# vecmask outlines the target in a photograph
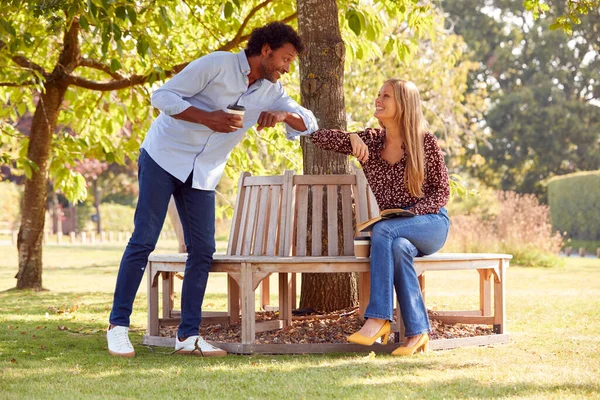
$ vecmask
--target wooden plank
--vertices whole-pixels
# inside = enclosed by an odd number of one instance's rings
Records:
[[[256,323],[255,326],[256,333],[275,330],[284,328],[284,321],[280,320],[271,320],[273,321],[268,321]]]
[[[255,303],[252,279],[252,273],[251,266],[246,263],[242,263],[241,268],[240,288],[241,290],[241,303],[242,325],[241,340],[242,344],[250,344],[254,343],[255,337]]]
[[[369,303],[370,295],[370,272],[360,272],[359,275],[358,288],[359,294],[359,315],[360,319],[364,319],[364,314]]]
[[[228,308],[229,320],[230,324],[235,324],[239,323],[240,319],[240,289],[238,284],[232,276],[228,274],[227,278],[228,290],[227,288],[228,298]]]
[[[357,224],[361,223],[369,219],[368,206],[368,202],[366,197],[367,183],[364,173],[357,171],[356,180],[356,191],[355,195],[356,211],[356,220]]]
[[[356,175],[294,175],[293,185],[351,185],[356,184]]]
[[[242,212],[240,218],[239,225],[239,229],[237,237],[237,243],[234,249],[235,249],[232,255],[242,255],[243,253],[244,236],[247,230],[246,227],[248,219],[249,206],[249,202],[251,191],[251,187],[244,187],[244,196],[242,206]]]
[[[256,219],[256,227],[254,237],[254,246],[252,254],[255,255],[264,255],[265,253],[264,245],[266,242],[266,238],[268,231],[268,208],[269,204],[268,201],[270,194],[270,186],[260,186],[259,189],[260,193],[259,197],[258,212]]]
[[[501,260],[499,264],[499,278],[494,280],[494,315],[493,320],[494,328],[494,332],[498,334],[503,334],[506,330],[505,305],[504,299],[505,289],[505,277],[507,267],[508,269],[509,260]]]
[[[297,187],[296,211],[297,209],[295,228],[296,239],[295,254],[293,255],[302,256],[307,256],[307,241],[308,207],[308,187],[304,185],[301,185]]]
[[[354,255],[354,243],[353,238],[354,238],[353,215],[353,205],[351,189],[351,185],[341,185],[342,205],[342,215],[343,247],[343,255],[349,256]]]
[[[250,193],[249,204],[248,208],[246,224],[244,229],[243,244],[241,255],[250,255],[252,250],[252,243],[255,238],[255,234],[257,222],[257,211],[258,199],[260,192],[260,187],[256,186],[252,186]]]
[[[418,276],[418,280],[421,290],[422,297],[424,302],[425,302],[426,287],[425,274],[423,273]]]
[[[162,276],[162,314],[163,318],[168,318],[171,316],[170,313],[173,308],[173,300],[174,296],[173,289],[173,272],[165,272],[161,274]]]
[[[339,255],[338,244],[338,189],[337,185],[327,185],[327,245],[328,243],[327,254],[330,256],[335,256]]]
[[[442,311],[436,311],[433,311],[431,315],[430,314],[431,319],[436,319],[437,316],[482,316],[480,310],[460,310],[450,311],[446,310]]]
[[[293,213],[295,200],[293,186],[293,179],[294,175],[293,171],[286,170],[284,174],[284,181],[282,189],[282,220],[280,224],[281,233],[280,236],[280,243],[279,256],[287,256],[291,255],[291,250],[293,242],[293,238],[291,224],[293,224]]]
[[[311,245],[311,256],[322,256],[322,243],[323,239],[322,235],[323,231],[322,227],[323,215],[323,185],[312,185],[312,227],[311,232],[312,236]]]
[[[261,281],[260,299],[260,303],[261,309],[263,309],[264,310],[266,306],[270,305],[270,278],[269,280],[268,278]]]
[[[272,186],[271,190],[271,194],[269,202],[269,218],[266,249],[266,255],[271,256],[275,255],[278,237],[281,241],[281,235],[283,231],[281,225],[281,186]]]
[[[491,279],[492,275],[492,271],[485,269],[478,270],[480,277],[479,287],[480,297],[480,315],[487,316],[492,315],[491,305],[492,285]]]
[[[438,320],[444,323],[449,324],[457,324],[455,323],[470,324],[492,325],[495,323],[493,317],[483,316],[473,316],[457,315],[453,316],[447,315],[437,315],[430,318]]]
[[[313,354],[338,353],[367,353],[374,352],[377,354],[389,354],[399,346],[397,343],[390,343],[385,345],[377,344],[370,346],[364,346],[350,343],[346,344],[342,343],[312,344],[256,344],[246,345],[238,343],[217,342],[208,340],[209,343],[233,354]],[[455,348],[473,346],[488,346],[510,343],[510,337],[507,333],[481,336],[451,339],[444,339],[430,340],[429,347],[432,351],[453,349]],[[172,337],[164,337],[144,335],[143,340],[143,345],[166,347],[174,347],[176,338]]]
[[[368,187],[367,190],[368,208],[368,212],[369,218],[373,218],[377,216],[379,216],[380,212],[376,199],[370,187]]]
[[[280,317],[284,322],[284,326],[288,326],[291,325],[292,319],[292,292],[293,294],[292,285],[292,274],[284,273],[279,273],[278,277],[279,279],[279,309]]]
[[[240,176],[240,178],[238,181],[238,192],[236,200],[228,244],[227,253],[229,255],[233,254],[234,250],[236,248],[240,230],[240,223],[243,206],[243,201],[245,194],[244,180],[251,175],[247,172],[243,172]]]
[[[149,335],[158,336],[159,332],[158,317],[158,285],[154,286],[153,281],[154,272],[152,263],[149,263],[147,267],[148,271],[148,286],[147,290],[148,302],[148,331]]]
[[[284,175],[276,175],[274,176],[249,176],[245,181],[246,186],[254,186],[275,185],[283,185]]]
[[[317,262],[313,263],[289,264],[263,263],[252,263],[255,273],[273,273],[277,272],[294,273],[337,273],[360,272],[366,272],[370,271],[369,264],[366,260],[363,264],[327,263],[321,263]]]

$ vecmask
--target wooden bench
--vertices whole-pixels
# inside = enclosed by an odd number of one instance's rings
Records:
[[[369,189],[363,173],[359,170],[354,175],[333,175],[313,176],[295,175],[289,170],[283,176],[265,177],[254,177],[247,173],[241,175],[227,253],[215,256],[211,272],[226,272],[228,276],[228,311],[221,313],[203,313],[203,323],[239,323],[241,313],[241,343],[213,343],[233,353],[319,353],[335,351],[373,351],[389,352],[399,344],[368,347],[352,344],[255,344],[255,333],[280,328],[292,323],[292,309],[295,303],[295,273],[334,273],[351,272],[358,273],[360,314],[363,315],[369,298],[369,261],[353,257],[353,241],[356,224],[379,214],[374,197]],[[430,345],[432,349],[452,348],[465,345],[481,345],[507,342],[508,338],[506,331],[504,294],[505,274],[512,256],[504,254],[459,254],[441,253],[417,258],[415,264],[423,292],[425,296],[425,271],[474,270],[479,272],[480,296],[479,310],[436,312],[436,318],[444,322],[493,325],[496,334],[467,338],[433,340]],[[175,339],[159,337],[159,326],[177,325],[179,313],[173,309],[173,274],[184,271],[186,254],[151,255],[148,267],[148,334],[144,339],[144,344],[172,346]],[[261,306],[269,305],[269,275],[279,273],[279,320],[255,323],[255,291],[262,281]],[[158,277],[162,277],[162,319],[158,312]],[[398,311],[394,331],[404,332]],[[322,224],[325,217],[327,224]]]

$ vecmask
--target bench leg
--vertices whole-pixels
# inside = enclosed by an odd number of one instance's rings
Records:
[[[238,284],[232,276],[228,274],[227,276],[228,290],[228,308],[229,320],[230,324],[235,324],[239,323],[240,319],[240,288]]]
[[[505,308],[504,296],[505,288],[505,274],[509,264],[508,260],[500,260],[498,269],[494,281],[494,332],[498,334],[505,333],[506,329]]]
[[[241,292],[242,331],[242,336],[241,338],[242,344],[254,344],[255,338],[255,306],[254,289],[252,275],[251,265],[247,263],[242,263],[241,270],[240,286]]]
[[[426,283],[424,273],[423,273],[418,276],[418,280],[420,285],[422,297],[424,302],[425,302]]]
[[[359,293],[358,292],[359,300],[359,318],[364,321],[364,315],[369,302],[370,296],[370,272],[360,272],[359,275],[359,285],[358,289]]]
[[[148,294],[147,292],[148,300],[148,334],[151,336],[159,336],[159,331],[158,298],[158,285],[153,285],[153,269],[151,263],[149,263],[147,268],[148,282]]]
[[[492,284],[491,280],[492,274],[491,270],[487,269],[479,269],[478,272],[480,276],[480,316],[492,316],[491,307],[491,292]]]
[[[283,322],[284,327],[286,326],[290,326],[292,322],[292,297],[293,289],[292,291],[293,280],[291,274],[285,273],[279,273],[279,308],[280,318]]]
[[[265,306],[271,305],[270,304],[270,278],[268,277],[266,279],[261,280],[260,301],[261,309],[265,310]]]
[[[161,272],[162,282],[162,314],[163,318],[171,318],[171,311],[173,310],[174,300],[174,286],[173,277],[174,273],[170,272]]]

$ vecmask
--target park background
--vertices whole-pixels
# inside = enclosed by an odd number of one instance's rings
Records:
[[[595,258],[600,244],[600,78],[600,15],[597,1],[584,1],[569,8],[564,2],[508,1],[419,2],[407,1],[276,1],[148,2],[94,1],[4,1],[0,21],[0,168],[0,252],[1,386],[8,397],[112,397],[151,397],[172,393],[240,397],[276,396],[289,391],[293,397],[597,397],[599,375],[598,328],[600,261]],[[108,359],[103,334],[120,256],[131,228],[136,196],[137,151],[156,112],[149,104],[150,92],[187,62],[214,50],[238,51],[252,28],[274,20],[286,21],[308,34],[321,33],[319,18],[335,15],[340,29],[326,32],[343,41],[344,56],[333,60],[341,70],[332,82],[301,74],[301,60],[282,83],[299,102],[315,82],[340,85],[339,101],[323,112],[336,114],[331,123],[351,131],[377,125],[372,115],[375,94],[385,79],[394,76],[413,80],[420,89],[426,116],[445,154],[455,194],[448,207],[453,222],[451,236],[443,252],[508,252],[516,256],[508,274],[508,325],[513,343],[495,348],[458,349],[405,360],[377,356],[243,357],[222,361],[168,358],[162,350],[139,349],[135,361]],[[224,252],[239,173],[246,170],[258,175],[277,174],[289,169],[311,173],[307,143],[285,141],[281,128],[258,132],[252,129],[234,152],[218,189],[218,251]],[[35,123],[41,97],[54,93],[56,65],[76,19],[82,63],[62,78],[67,87],[56,105],[55,128],[46,132]],[[476,288],[469,286],[469,277],[456,272],[431,279],[427,307],[468,306],[477,301]],[[205,306],[221,310],[225,305],[225,278],[215,277]],[[132,325],[139,344],[145,328],[145,290],[140,290]],[[21,282],[37,291],[15,291],[15,274],[23,268],[39,272],[39,280]],[[156,251],[175,252],[179,247],[169,220]],[[24,226],[32,239],[17,252],[15,233]],[[29,195],[30,204],[43,204],[47,212],[22,205]],[[335,14],[320,12],[320,7],[337,7]],[[29,253],[38,258],[33,266],[24,260]],[[235,388],[220,387],[235,376]],[[26,384],[35,375],[40,385]]]

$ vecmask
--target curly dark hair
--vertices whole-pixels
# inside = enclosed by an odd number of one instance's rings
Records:
[[[298,53],[302,53],[305,48],[300,37],[294,29],[290,26],[280,22],[272,22],[260,28],[255,28],[251,34],[246,47],[247,57],[260,55],[262,48],[265,44],[268,44],[272,50],[276,50],[288,43],[292,44]]]

